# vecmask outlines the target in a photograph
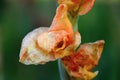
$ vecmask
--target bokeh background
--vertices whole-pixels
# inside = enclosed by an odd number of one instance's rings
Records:
[[[27,33],[36,28],[42,26],[48,26],[50,25],[55,14],[55,10],[57,6],[57,4],[55,0],[0,0],[0,80],[60,80],[58,68],[57,61],[51,62],[44,65],[39,65],[35,66],[33,65],[27,66],[22,64],[18,62],[19,60],[19,53],[22,39]],[[103,53],[100,60],[99,65],[95,68],[100,71],[98,75],[94,80],[120,80],[120,0],[97,0],[94,7],[93,8],[88,14],[80,17],[79,20],[79,32],[81,33],[82,37],[82,43],[91,42],[93,42],[97,40],[103,39],[106,41]]]

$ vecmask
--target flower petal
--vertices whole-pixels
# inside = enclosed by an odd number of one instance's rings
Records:
[[[48,54],[46,56],[45,52],[46,53],[45,51],[43,55],[43,52],[37,47],[36,43],[36,41],[38,34],[40,34],[44,32],[48,31],[48,27],[41,27],[39,28],[34,30],[26,35],[22,42],[22,44],[20,52],[20,60],[18,60],[22,63],[23,63],[27,65],[32,64],[43,64],[49,61],[50,61],[54,60],[53,56]]]
[[[50,54],[55,55],[53,56],[57,59],[58,58],[60,58],[72,53],[74,51],[70,52],[72,50],[68,51],[68,50],[72,48],[66,48],[72,45],[72,46],[76,46],[74,45],[78,46],[76,44],[80,44],[77,42],[75,45],[74,37],[73,28],[72,30],[72,25],[69,20],[68,18],[67,11],[67,6],[64,4],[60,4],[58,8],[57,9],[56,14],[51,25],[49,30],[47,30],[49,31],[39,35],[37,39],[37,41],[39,48],[43,50],[43,51],[47,51],[49,55]],[[78,32],[77,36],[79,40],[81,38],[78,36],[80,36]],[[74,49],[75,48],[71,49],[74,50]]]
[[[66,56],[68,56],[72,54],[73,54],[73,53],[76,49],[76,47],[77,49],[81,42],[81,37],[79,33],[80,32],[75,32],[74,34],[75,38],[74,36],[74,42],[72,43],[64,49],[56,53],[55,56],[57,58],[62,58]]]
[[[68,35],[70,39],[68,40],[72,40],[73,38],[73,32],[72,25],[69,19],[68,20],[68,16],[67,9],[68,9],[67,5],[63,4],[60,4],[58,8],[57,9],[56,14],[50,27],[49,31],[56,31],[63,30],[67,32],[68,33],[70,34]]]
[[[77,50],[79,51],[75,53],[70,55],[71,56],[67,56],[62,59],[62,62],[69,74],[74,77],[78,77],[79,78],[88,80],[91,79],[97,75],[96,71],[95,73],[91,72],[92,69],[97,65],[101,55],[103,48],[104,42],[105,41],[101,40],[93,43],[88,43],[81,45],[79,50]]]
[[[38,39],[38,44],[40,48],[42,48],[47,51],[50,52],[53,50],[56,51],[55,49],[55,47],[58,51],[57,46],[60,50],[60,48],[62,49],[63,47],[63,49],[67,46],[73,42],[73,34],[72,25],[69,20],[67,14],[67,6],[63,4],[61,4],[57,9],[56,14],[50,27],[49,31],[45,33],[39,35],[37,41]],[[64,48],[63,46],[64,44]]]
[[[79,32],[74,32],[74,49],[78,48],[78,47],[81,43],[81,36]]]
[[[73,53],[78,46],[80,45],[81,41],[81,37],[79,33],[77,32],[74,33],[75,37],[73,42],[71,43],[69,43],[69,39],[67,35],[68,35],[68,33],[62,30],[58,31],[53,31],[44,33],[38,36],[37,41],[37,43],[40,49],[47,52],[47,54],[49,54],[54,55],[54,56],[56,59],[61,58],[65,56],[67,56]]]
[[[69,40],[68,41],[69,37],[68,39],[68,33],[62,30],[58,30],[60,31],[54,31],[46,32],[42,34],[39,35],[37,39],[38,46],[42,49],[48,52],[48,53],[56,51],[58,51],[65,48],[67,44],[67,43]]]
[[[94,4],[94,2],[97,0],[82,0],[81,7],[80,5],[79,11],[79,15],[84,15],[89,12],[92,8]]]

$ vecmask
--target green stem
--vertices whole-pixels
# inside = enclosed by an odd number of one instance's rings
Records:
[[[71,21],[73,28],[74,32],[77,31],[78,31],[78,20],[79,16],[71,16],[71,14],[67,15],[69,16],[69,20]]]
[[[59,58],[58,63],[58,65],[60,77],[61,80],[82,80],[79,78],[71,77],[70,74],[69,76],[63,65],[62,64],[61,60]]]
[[[77,31],[78,31],[78,17],[74,17],[76,18],[73,18],[72,23],[74,32]]]
[[[63,65],[62,64],[61,59],[58,60],[58,65],[60,77],[61,80],[71,80],[70,77],[66,71]]]

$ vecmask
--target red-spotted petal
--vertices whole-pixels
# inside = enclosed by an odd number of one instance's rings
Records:
[[[91,72],[92,69],[97,65],[101,55],[103,49],[104,41],[102,40],[100,41],[99,41],[92,43],[88,43],[81,45],[79,50],[77,50],[79,51],[75,53],[70,55],[71,56],[67,56],[62,59],[62,62],[65,67],[67,71],[71,76],[87,80],[89,80],[93,78],[97,75],[98,72]]]

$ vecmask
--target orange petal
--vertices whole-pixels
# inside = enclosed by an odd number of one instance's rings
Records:
[[[46,51],[50,54],[52,54],[56,57],[54,58],[61,58],[61,56],[64,56],[69,54],[64,54],[64,52],[65,48],[66,48],[70,45],[74,43],[74,36],[73,38],[74,33],[73,35],[72,25],[69,20],[68,18],[67,11],[67,6],[64,4],[60,4],[58,8],[57,9],[56,14],[50,27],[49,31],[41,34],[40,33],[37,39],[37,43],[40,49],[44,50],[42,51]]]
[[[71,76],[76,77],[80,77],[78,78],[89,80],[91,78],[95,77],[96,75],[96,73],[91,72],[91,68],[92,69],[97,65],[101,55],[103,48],[104,42],[105,41],[101,40],[93,43],[87,43],[80,46],[80,48],[77,53],[72,54],[69,56],[64,57],[62,60],[62,62],[65,67]]]
[[[67,11],[68,7],[64,4],[60,4],[58,8],[57,9],[56,14],[50,27],[49,31],[54,31],[63,30],[69,33],[69,35],[68,35],[70,39],[68,40],[72,40],[73,38],[73,32],[72,25],[69,19],[68,20],[68,15]]]
[[[92,8],[94,4],[94,2],[97,0],[82,0],[81,5],[79,9],[79,15],[84,15],[89,12]]]
[[[64,57],[72,54],[80,44],[81,42],[81,37],[79,33],[80,32],[75,32],[74,35],[74,42],[72,43],[68,46],[62,50],[61,50],[55,54],[55,57],[58,58],[63,58]]]

